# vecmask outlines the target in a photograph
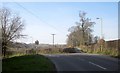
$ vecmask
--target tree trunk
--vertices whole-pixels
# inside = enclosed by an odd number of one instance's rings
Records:
[[[7,44],[4,42],[2,42],[2,54],[5,58],[6,54]]]

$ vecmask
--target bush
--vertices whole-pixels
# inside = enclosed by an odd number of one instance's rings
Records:
[[[26,50],[26,54],[36,54],[36,51],[33,49],[29,50]]]
[[[8,56],[12,55],[16,53],[13,51],[6,51],[6,57],[10,57]]]
[[[38,50],[39,55],[40,54],[54,54],[59,53],[63,53],[63,50],[60,48],[48,48],[44,49],[46,48],[42,49],[44,48]]]
[[[119,59],[120,55],[119,57],[119,53],[118,49],[110,48],[103,48],[101,51],[100,48],[97,48],[93,49],[89,47],[85,46],[87,47],[83,47],[82,49],[84,52],[91,53],[100,54],[107,55],[115,57],[118,57]]]

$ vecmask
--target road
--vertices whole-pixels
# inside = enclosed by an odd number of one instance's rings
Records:
[[[45,56],[49,57],[48,58],[52,60],[55,65],[57,69],[57,71],[118,71],[118,59],[107,56],[94,54],[94,55],[83,53],[73,53],[71,54],[58,54],[54,55],[46,54]]]

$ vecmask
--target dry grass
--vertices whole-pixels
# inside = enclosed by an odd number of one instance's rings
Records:
[[[99,48],[97,48],[93,49],[95,48],[90,48],[86,46],[84,46],[83,45],[82,50],[88,53],[99,54],[108,55],[114,57],[119,57],[120,56],[119,53],[118,49],[117,49],[111,48],[113,49],[109,48],[102,48],[102,50]]]

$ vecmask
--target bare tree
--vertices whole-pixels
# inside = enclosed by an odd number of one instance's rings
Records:
[[[5,8],[1,8],[0,11],[0,22],[2,33],[2,52],[4,56],[5,56],[8,44],[12,41],[16,39],[20,39],[18,38],[25,36],[21,34],[22,31],[24,27],[23,21],[20,19],[22,18],[16,15],[13,15],[11,11],[9,9]]]
[[[78,22],[76,22],[76,26],[72,26],[68,31],[71,33],[68,35],[67,43],[71,44],[71,45],[75,44],[75,46],[79,46],[80,44],[83,45],[88,44],[92,42],[92,34],[91,34],[93,30],[92,29],[91,27],[95,24],[95,22],[91,22],[91,19],[85,17],[86,13],[84,12],[80,12],[79,17],[80,17],[80,21]]]
[[[69,46],[73,46],[71,47],[79,46],[81,42],[82,38],[81,36],[82,32],[81,33],[81,28],[78,27],[78,26],[75,26],[71,27],[68,31],[71,33],[68,35],[67,44]]]
[[[86,13],[85,12],[81,12],[79,13],[80,21],[81,22],[76,22],[77,25],[79,25],[77,26],[81,28],[82,34],[82,45],[86,45],[85,44],[88,39],[89,36],[90,38],[89,34],[90,35],[92,31],[91,27],[95,24],[95,22],[91,22],[91,19],[85,17],[86,15]],[[86,37],[86,35],[87,35],[87,36]]]

